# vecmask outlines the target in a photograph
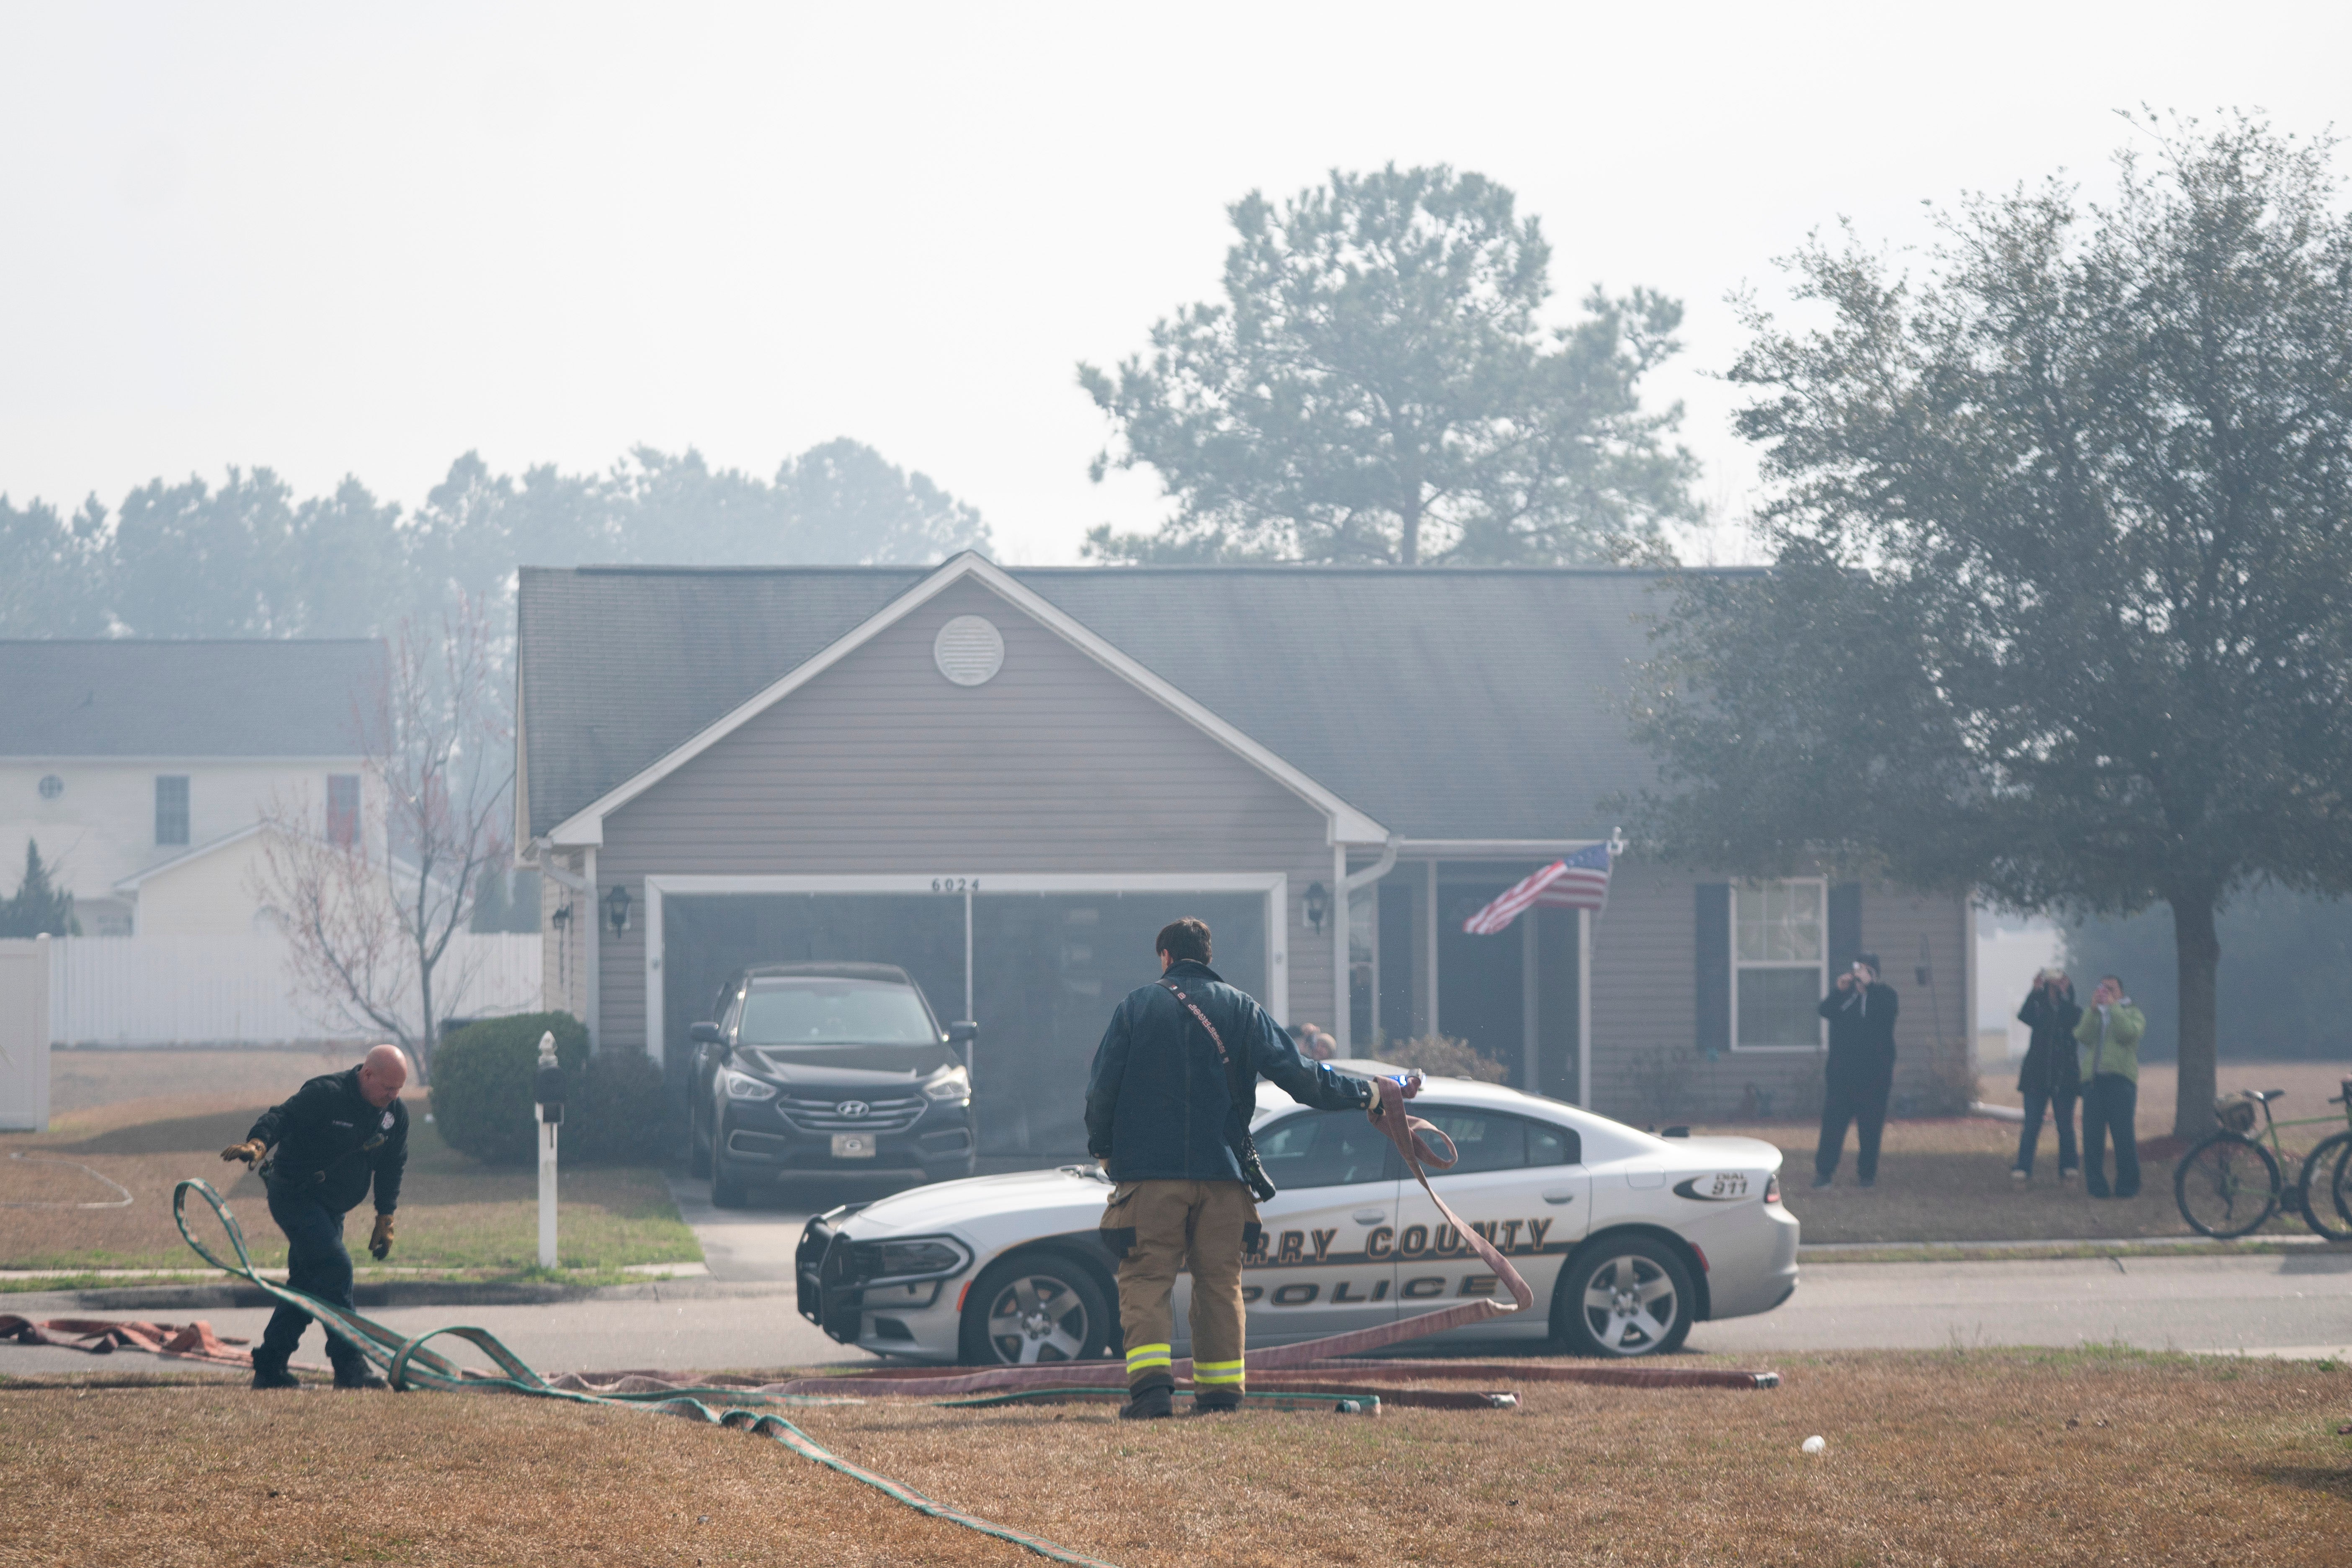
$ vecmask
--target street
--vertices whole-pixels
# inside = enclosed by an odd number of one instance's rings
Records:
[[[1688,1341],[1690,1350],[1769,1361],[1773,1353],[1853,1349],[1924,1349],[2115,1343],[2144,1349],[2352,1357],[2352,1253],[2304,1251],[2289,1254],[1929,1263],[1808,1263],[1795,1297],[1770,1314],[1697,1325]],[[405,1334],[460,1322],[487,1329],[541,1370],[720,1369],[872,1363],[875,1358],[830,1341],[797,1313],[792,1279],[793,1248],[809,1211],[867,1194],[845,1190],[767,1196],[766,1206],[724,1212],[709,1206],[704,1183],[673,1180],[673,1193],[706,1251],[710,1277],[604,1292],[593,1300],[551,1305],[392,1308],[371,1314]],[[94,1359],[76,1351],[0,1346],[0,1373],[92,1370]],[[64,1294],[0,1297],[0,1310],[37,1318],[96,1314]],[[217,1332],[255,1338],[268,1317],[261,1309],[207,1310]],[[320,1358],[315,1330],[302,1353]],[[128,1315],[171,1319],[172,1312],[148,1310]]]

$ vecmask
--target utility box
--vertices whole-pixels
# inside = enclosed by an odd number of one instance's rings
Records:
[[[0,940],[0,1131],[47,1131],[49,1119],[51,1024],[50,1007],[51,942],[46,935],[31,940]]]

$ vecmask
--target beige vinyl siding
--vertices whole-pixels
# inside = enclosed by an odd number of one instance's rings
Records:
[[[639,896],[646,874],[894,874],[1279,872],[1290,878],[1286,934],[1291,1017],[1327,1020],[1332,1013],[1331,942],[1299,927],[1298,903],[1307,884],[1332,876],[1325,815],[978,584],[953,586],[609,816],[597,862],[600,895],[619,881]],[[602,972],[603,1039],[618,1047],[645,1041],[643,929],[635,924],[618,940],[605,932]],[[944,621],[965,613],[988,616],[1006,642],[1001,673],[977,688],[953,686],[934,667],[932,641]],[[688,629],[688,636],[725,636],[719,626]],[[1281,737],[1256,737],[1279,752]]]
[[[1677,872],[1626,860],[1614,870],[1607,910],[1593,929],[1592,1060],[1598,1110],[1640,1126],[1673,1120],[1721,1122],[1738,1117],[1748,1084],[1772,1096],[1775,1117],[1809,1116],[1819,1110],[1822,1058],[1818,1052],[1722,1052],[1711,1062],[1696,1047],[1696,886],[1731,879]],[[1885,979],[1900,994],[1894,1099],[1927,1098],[1936,1047],[1950,1054],[1966,1049],[1966,943],[1971,939],[1965,900],[1865,886],[1860,909],[1863,942],[1881,955]],[[1917,983],[1923,937],[1933,985]],[[1851,955],[1832,954],[1833,967]]]

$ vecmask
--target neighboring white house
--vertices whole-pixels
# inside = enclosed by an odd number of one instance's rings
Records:
[[[226,935],[251,932],[261,920],[252,876],[262,845],[255,828],[273,802],[305,803],[321,832],[380,838],[383,812],[363,766],[361,723],[382,700],[387,653],[381,640],[0,640],[0,897],[14,890],[28,838],[73,896],[86,934]]]

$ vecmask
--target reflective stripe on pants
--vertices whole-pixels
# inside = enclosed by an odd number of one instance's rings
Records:
[[[1240,1183],[1157,1180],[1118,1184],[1102,1223],[1106,1228],[1133,1227],[1136,1239],[1117,1272],[1123,1340],[1129,1346],[1129,1382],[1131,1390],[1172,1385],[1169,1342],[1172,1339],[1171,1290],[1180,1271],[1193,1278],[1189,1318],[1196,1383],[1239,1388],[1243,1382],[1244,1310],[1241,1296],[1243,1230],[1257,1217],[1246,1187]]]

